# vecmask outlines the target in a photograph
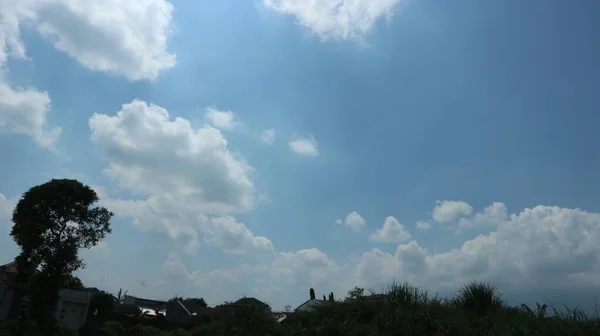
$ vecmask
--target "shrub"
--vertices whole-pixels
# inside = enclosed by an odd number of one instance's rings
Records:
[[[460,288],[459,294],[454,301],[457,306],[467,311],[476,313],[482,315],[504,308],[506,306],[501,299],[496,287],[486,282],[472,282]]]

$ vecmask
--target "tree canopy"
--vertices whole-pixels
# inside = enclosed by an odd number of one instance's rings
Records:
[[[30,312],[38,321],[39,326],[45,329],[45,334],[52,334],[55,326],[53,311],[60,288],[83,289],[83,283],[71,274],[85,265],[79,257],[79,249],[93,247],[111,231],[110,222],[113,214],[104,207],[94,206],[100,199],[94,190],[76,180],[66,179],[52,179],[51,181],[33,187],[24,193],[14,209],[12,219],[14,224],[10,234],[22,251],[16,259],[18,272],[22,281],[30,283],[32,296]]]
[[[199,297],[201,298],[184,298],[176,296],[169,300],[169,302],[173,301],[178,300],[183,303],[187,302],[196,304],[197,305],[201,307],[206,307],[208,306],[204,299],[205,298]]]
[[[348,291],[348,295],[346,298],[346,300],[355,300],[362,299],[364,296],[364,288],[359,287],[355,286],[354,288]]]
[[[76,180],[66,179],[54,179],[46,183],[33,187],[24,193],[13,212],[11,236],[21,249],[21,255],[18,259],[19,268],[24,265],[31,267],[40,268],[42,272],[54,275],[66,276],[83,266],[83,261],[78,258],[78,249],[83,248],[92,248],[110,232],[110,220],[114,214],[103,207],[92,207],[99,199],[95,191]]]

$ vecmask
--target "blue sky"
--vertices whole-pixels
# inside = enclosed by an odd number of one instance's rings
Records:
[[[470,279],[497,282],[508,300],[588,305],[600,286],[600,210],[599,101],[596,95],[600,88],[600,46],[595,35],[600,5],[597,1],[518,1],[348,0],[303,2],[288,0],[238,1],[92,1],[77,4],[61,0],[44,1],[0,1],[8,18],[0,27],[0,209],[0,262],[9,262],[19,251],[9,237],[11,211],[24,190],[53,178],[76,178],[96,189],[106,207],[116,213],[112,233],[99,247],[82,252],[88,267],[79,274],[86,284],[112,291],[125,288],[133,295],[164,299],[177,295],[205,297],[211,305],[246,295],[263,299],[277,308],[303,303],[311,286],[321,295],[332,291],[341,298],[354,284],[378,290],[393,280],[413,282],[435,292],[450,293]]]

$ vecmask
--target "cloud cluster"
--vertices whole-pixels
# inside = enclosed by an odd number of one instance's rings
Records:
[[[4,81],[3,83],[0,77],[0,129],[5,126],[12,132],[24,134],[31,136],[41,146],[47,148],[52,148],[62,131],[60,127],[55,127],[47,131],[46,122],[47,115],[50,108],[50,98],[47,92],[38,90],[34,88],[14,88]]]
[[[399,223],[397,219],[389,215],[385,220],[383,226],[379,229],[369,236],[369,240],[376,242],[395,243],[399,243],[407,240],[411,238],[410,233],[406,231],[403,225]]]
[[[242,124],[236,121],[235,118],[234,113],[230,111],[221,111],[213,107],[207,107],[206,110],[205,119],[211,124],[215,127],[224,130],[230,130]]]
[[[468,204],[462,201],[436,201],[436,205],[433,211],[433,215],[432,216],[435,221],[439,223],[446,223],[455,220],[460,217],[469,215],[473,212],[473,208]]]
[[[215,217],[210,218],[206,216],[201,216],[200,221],[200,229],[205,238],[206,242],[214,246],[221,248],[224,252],[234,254],[242,254],[248,251],[263,252],[272,252],[274,248],[272,243],[268,238],[260,236],[255,236],[249,228],[244,223],[238,222],[233,216]]]
[[[495,203],[470,217],[474,221],[485,218],[485,224],[496,229],[466,241],[458,248],[434,254],[414,241],[398,245],[394,253],[389,253],[376,248],[366,252],[357,258],[351,258],[341,263],[334,261],[324,252],[314,248],[295,252],[279,252],[274,258],[270,267],[245,265],[245,273],[252,272],[252,289],[280,307],[288,303],[299,303],[303,301],[307,288],[314,287],[325,292],[334,291],[337,297],[344,296],[346,291],[355,285],[378,290],[393,281],[408,281],[428,289],[442,293],[451,293],[464,283],[474,280],[484,280],[499,284],[503,293],[516,304],[529,300],[552,300],[556,304],[572,301],[570,290],[578,287],[591,293],[600,290],[600,247],[597,243],[600,238],[600,214],[581,210],[539,205],[508,216],[503,216],[503,203]],[[231,272],[240,272],[239,269],[221,269],[212,273],[216,277],[224,277]],[[270,287],[280,288],[291,295],[284,298],[269,292]],[[240,292],[250,292],[250,286],[239,283]],[[594,302],[578,302],[583,306]]]
[[[94,114],[89,120],[91,139],[101,151],[107,165],[105,172],[118,181],[119,186],[139,197],[135,199],[119,200],[104,196],[104,202],[119,215],[133,218],[135,226],[144,231],[157,230],[165,232],[173,239],[188,237],[187,252],[194,252],[200,245],[199,231],[203,233],[206,242],[236,253],[241,253],[240,249],[272,250],[272,244],[267,238],[254,236],[245,225],[226,215],[248,211],[252,208],[256,197],[255,187],[250,175],[253,168],[242,158],[228,149],[228,142],[219,129],[206,125],[196,129],[184,118],[171,118],[166,109],[140,100],[133,100],[114,115]]]
[[[43,36],[53,43],[56,49],[67,54],[88,69],[121,75],[131,80],[155,79],[161,71],[171,68],[175,63],[175,55],[166,51],[173,10],[171,3],[165,0],[125,1],[120,0],[90,1],[46,0],[0,0],[0,104],[0,129],[5,128],[13,132],[30,135],[42,147],[53,148],[57,139],[61,133],[61,127],[48,128],[46,124],[51,101],[48,92],[29,87],[25,88],[15,87],[8,83],[4,74],[9,58],[27,60],[26,48],[20,36],[21,26],[29,23]]]
[[[65,53],[89,69],[122,75],[132,80],[155,79],[161,71],[174,67],[176,56],[167,51],[167,42],[171,28],[173,5],[167,0],[126,1],[120,0],[71,1],[65,0],[24,0],[29,6],[30,17],[40,34],[51,41],[56,49]]]
[[[300,24],[319,36],[322,40],[335,39],[352,39],[360,37],[372,29],[376,22],[385,17],[389,18],[396,7],[407,2],[407,0],[315,0],[311,1],[291,0],[262,0],[266,7],[279,13],[295,16]]]
[[[359,232],[364,228],[366,223],[364,219],[358,212],[354,211],[350,213],[349,213],[343,221],[340,219],[336,220],[337,225],[338,224],[342,224],[342,223],[349,227],[355,232]]]

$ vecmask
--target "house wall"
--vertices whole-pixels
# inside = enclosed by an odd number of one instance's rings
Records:
[[[86,291],[81,291],[66,289],[61,289],[59,293],[59,298],[56,309],[55,316],[59,323],[63,324],[72,330],[77,330],[83,326],[86,320],[90,302],[90,293]]]
[[[167,321],[178,322],[186,322],[190,319],[190,315],[186,310],[178,301],[174,300],[175,301],[172,301],[167,305],[166,318]]]
[[[13,288],[13,296],[8,312],[7,319],[11,320],[26,314],[27,312],[29,301],[29,296],[24,290]]]
[[[123,299],[123,304],[136,304],[136,297],[131,296],[127,295],[125,295]]]
[[[15,291],[13,288],[5,288],[4,293],[2,298],[0,298],[0,321],[2,321],[8,318],[8,315],[10,311],[11,306],[13,302]]]

